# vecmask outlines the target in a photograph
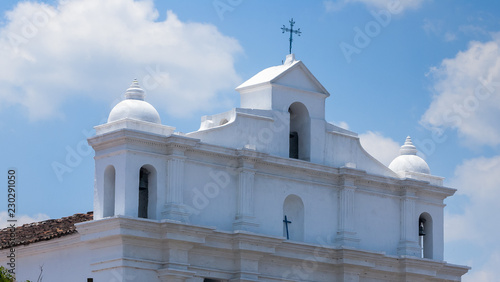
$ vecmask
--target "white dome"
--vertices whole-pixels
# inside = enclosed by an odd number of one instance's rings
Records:
[[[405,144],[401,147],[400,152],[400,156],[397,157],[390,163],[389,168],[395,172],[414,172],[426,174],[430,174],[430,169],[427,163],[420,157],[416,155],[417,151],[416,147],[412,143],[411,138],[408,136],[406,139]]]
[[[159,115],[155,108],[149,103],[144,101],[145,96],[144,91],[139,85],[137,80],[134,81],[125,94],[126,99],[117,104],[111,111],[108,118],[108,123],[126,118],[131,119],[154,123],[161,124],[161,120]]]

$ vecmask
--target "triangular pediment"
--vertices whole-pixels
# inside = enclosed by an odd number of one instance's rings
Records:
[[[323,86],[305,66],[301,61],[276,77],[270,82],[273,84],[277,84],[286,86],[292,88],[325,94],[325,95],[329,96],[328,92]]]
[[[323,94],[327,96],[331,96],[328,92],[318,80],[314,76],[301,61],[295,61],[285,62],[285,64],[268,68],[260,72],[236,88],[237,91],[244,90],[268,84],[272,84],[283,85],[292,88],[314,92]]]

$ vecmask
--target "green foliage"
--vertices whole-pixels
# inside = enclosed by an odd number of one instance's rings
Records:
[[[14,276],[10,273],[8,271],[4,266],[0,266],[0,282],[13,282],[14,280]]]
[[[4,266],[0,266],[0,282],[14,282],[14,276],[10,273],[8,271]],[[24,282],[31,282],[33,281],[27,280]]]

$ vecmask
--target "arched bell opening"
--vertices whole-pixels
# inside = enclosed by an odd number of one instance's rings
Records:
[[[310,137],[311,133],[310,122],[310,118],[309,113],[305,105],[299,102],[295,102],[291,104],[288,111],[290,115],[290,121],[289,144],[289,157],[308,161],[310,160]]]

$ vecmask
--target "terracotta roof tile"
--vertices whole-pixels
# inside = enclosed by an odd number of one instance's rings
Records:
[[[9,228],[0,229],[0,249],[4,249],[20,245],[26,245],[40,241],[48,240],[71,234],[77,232],[75,225],[77,223],[93,220],[93,211],[85,213],[87,214],[78,213],[71,216],[65,217],[58,219],[51,219],[39,222],[28,223],[15,228],[15,239],[11,242],[11,229]]]

